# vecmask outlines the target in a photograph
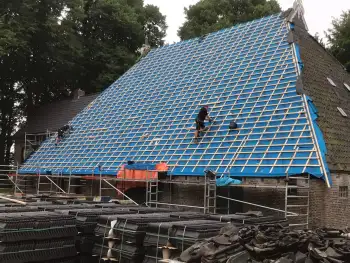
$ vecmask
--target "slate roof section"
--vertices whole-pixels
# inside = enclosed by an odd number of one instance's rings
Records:
[[[166,162],[172,166],[172,175],[204,175],[205,169],[236,176],[275,177],[304,173],[309,173],[319,177],[323,175],[315,142],[303,97],[296,93],[296,85],[299,73],[292,46],[288,43],[289,25],[281,15],[277,14],[212,33],[205,37],[177,43],[151,51],[148,55],[121,77],[87,108],[74,118],[73,125],[76,129],[55,148],[53,140],[45,142],[41,148],[30,157],[21,169],[20,173],[35,173],[40,166],[51,167],[53,172],[58,171],[67,174],[89,174],[101,164],[104,174],[114,174],[128,160],[144,163]],[[193,142],[194,120],[200,107],[206,104],[210,105],[210,114],[215,117],[215,123],[198,144]],[[229,125],[232,120],[237,120],[239,129],[230,132]],[[78,167],[71,172],[68,167]]]
[[[44,133],[48,130],[52,132],[56,132],[58,128],[62,127],[70,121],[90,103],[97,98],[99,94],[92,94],[83,96],[78,99],[67,99],[50,103],[39,107],[32,111],[27,118],[27,123],[25,127],[21,129],[15,134],[14,138],[19,138],[23,137],[25,132],[33,134],[40,133]]]
[[[299,26],[295,26],[295,35],[300,48],[301,59],[304,65],[303,74],[303,79],[304,89],[307,95],[311,97],[318,111],[319,117],[317,121],[323,133],[327,148],[327,162],[331,171],[345,171],[350,172],[350,118],[344,118],[336,107],[342,108],[350,117],[350,91],[344,86],[344,82],[350,85],[350,75],[339,62],[322,47],[306,30]],[[331,78],[336,85],[334,88],[328,81],[327,78]]]

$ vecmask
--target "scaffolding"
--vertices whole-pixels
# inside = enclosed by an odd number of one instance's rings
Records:
[[[42,143],[43,142],[48,138],[55,134],[55,133],[48,130],[46,132],[42,133],[25,133],[24,151],[23,156],[23,160],[25,160],[35,151],[39,148]]]
[[[309,224],[310,188],[310,175],[287,176],[279,179],[264,178],[258,179],[255,183],[251,183],[248,178],[242,178],[242,184],[235,184],[217,187],[216,183],[217,175],[213,173],[206,173],[201,177],[174,176],[168,175],[164,178],[160,178],[158,174],[167,172],[168,171],[152,170],[147,171],[145,179],[134,179],[126,178],[125,174],[125,170],[117,176],[104,176],[101,169],[98,173],[87,176],[81,175],[66,175],[59,173],[49,175],[40,173],[40,168],[37,169],[38,173],[34,175],[21,175],[17,173],[17,167],[12,170],[14,179],[10,179],[14,186],[14,190],[15,194],[27,195],[28,191],[29,185],[35,185],[35,194],[52,194],[82,196],[91,196],[100,198],[104,196],[116,194],[120,195],[124,200],[128,200],[136,205],[140,205],[127,195],[125,190],[128,185],[134,186],[136,184],[142,185],[146,188],[145,205],[156,207],[175,207],[181,209],[194,209],[202,212],[206,214],[215,214],[219,209],[216,203],[220,200],[226,201],[226,206],[220,209],[225,211],[220,213],[231,213],[230,208],[232,203],[238,203],[250,207],[262,209],[272,212],[282,214],[289,220],[291,227],[308,228]],[[279,194],[279,204],[283,204],[283,207],[278,208],[238,199],[232,198],[229,190],[227,197],[217,193],[218,189],[226,189],[235,188],[250,189],[253,191],[277,190]],[[172,201],[173,192],[172,187],[173,184],[180,186],[195,186],[203,188],[203,205],[193,205],[176,203]],[[169,202],[164,202],[160,195],[166,191],[159,188],[166,185],[170,185],[166,193],[169,197]],[[84,188],[84,193],[76,194],[76,188]],[[70,172],[78,167],[70,167]],[[195,201],[201,199],[197,196]],[[85,167],[79,167],[80,170]],[[156,172],[157,176],[153,176]],[[94,192],[98,194],[94,196]],[[29,184],[28,181],[33,181]]]
[[[12,180],[13,180],[13,177],[10,175],[17,174],[18,168],[17,166],[7,165],[0,165],[0,189],[5,191],[10,189],[15,185]]]

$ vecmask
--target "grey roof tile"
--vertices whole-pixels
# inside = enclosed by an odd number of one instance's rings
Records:
[[[331,55],[305,30],[296,26],[295,31],[300,48],[301,58],[304,64],[303,77],[303,82],[305,91],[313,100],[319,112],[318,124],[323,132],[328,152],[327,157],[327,161],[331,170],[335,170],[350,171],[350,118],[344,118],[339,111],[338,107],[342,108],[345,112],[350,112],[350,93],[343,83],[350,83],[350,74],[345,71],[343,66]],[[331,78],[336,85],[335,88],[330,84],[327,78]]]
[[[47,130],[55,132],[59,128],[68,123],[72,119],[90,103],[97,98],[99,94],[94,94],[81,97],[78,99],[67,99],[55,102],[41,106],[32,111],[27,118],[27,122],[25,127],[20,130],[15,134],[15,138],[18,138],[24,135],[25,132],[30,133],[42,133],[47,131]]]

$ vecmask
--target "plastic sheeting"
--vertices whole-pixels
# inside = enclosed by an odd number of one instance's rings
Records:
[[[225,176],[221,177],[217,179],[216,180],[216,185],[220,187],[221,186],[227,186],[231,184],[238,185],[242,183],[242,181],[240,180],[235,179],[231,178],[228,176]]]
[[[324,139],[323,134],[317,123],[318,115],[318,111],[312,100],[309,96],[305,96],[307,100],[309,111],[311,115],[311,119],[312,119],[317,142],[320,149],[321,157],[323,161],[327,173],[325,176],[327,176],[330,184],[332,184],[331,176],[330,175],[330,171],[327,164],[326,157],[327,152],[326,143]],[[325,179],[325,177],[323,176],[320,178]]]

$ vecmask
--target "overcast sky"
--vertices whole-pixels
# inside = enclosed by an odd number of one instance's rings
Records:
[[[339,17],[343,10],[350,10],[350,0],[304,0],[305,16],[310,32],[313,36],[318,31],[322,37],[323,36],[323,32],[329,28],[333,17]],[[167,16],[167,22],[169,27],[167,33],[166,42],[171,43],[179,41],[177,34],[177,30],[183,23],[185,19],[184,12],[184,7],[187,7],[192,4],[195,4],[199,0],[145,0],[145,4],[152,4],[158,6],[161,12]],[[283,10],[285,10],[293,6],[294,0],[278,0]]]

